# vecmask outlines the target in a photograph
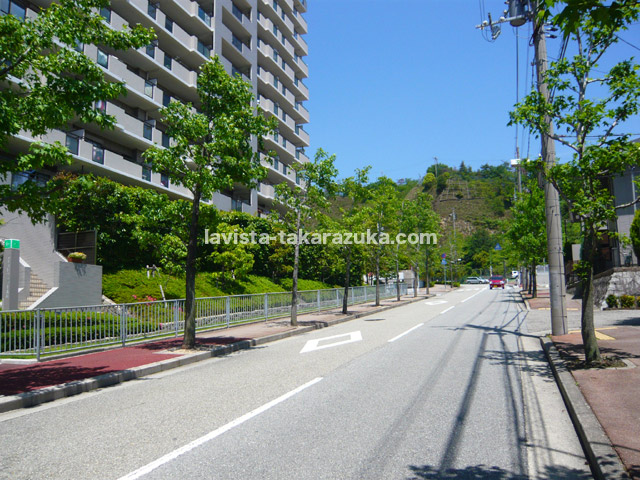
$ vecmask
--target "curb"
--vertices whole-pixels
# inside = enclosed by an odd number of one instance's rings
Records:
[[[33,407],[41,404],[133,380],[153,374],[187,365],[215,357],[227,355],[240,350],[245,350],[255,346],[310,332],[314,330],[328,327],[373,314],[419,301],[427,297],[419,297],[405,301],[399,305],[392,305],[381,307],[370,312],[366,312],[328,321],[299,322],[303,327],[297,329],[248,340],[244,340],[223,346],[218,346],[210,351],[186,355],[177,358],[164,360],[150,364],[79,380],[19,394],[0,398],[0,414],[17,409]]]
[[[593,411],[587,402],[573,377],[552,341],[544,337],[539,337],[545,352],[573,424],[581,443],[594,477],[599,480],[630,480],[630,477]]]

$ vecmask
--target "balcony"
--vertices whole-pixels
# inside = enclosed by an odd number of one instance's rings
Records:
[[[148,187],[150,182],[154,188],[164,191],[171,196],[186,199],[192,198],[190,192],[182,186],[171,186],[167,189],[161,185],[159,173],[153,172],[151,182],[144,180],[142,165],[127,159],[121,155],[106,149],[102,150],[102,156],[95,154],[98,150],[92,142],[79,138],[77,154],[73,154],[74,163],[67,168],[71,171],[80,171],[108,177],[122,183]],[[65,146],[66,140],[66,133],[58,130],[54,130],[42,137],[43,141],[51,143],[58,141]],[[100,158],[102,163],[97,162]]]

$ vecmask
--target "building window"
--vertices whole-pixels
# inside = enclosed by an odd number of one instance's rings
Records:
[[[242,51],[242,42],[234,35],[232,35],[232,43],[241,53]]]
[[[169,188],[169,179],[168,175],[165,174],[161,174],[161,183],[164,187]]]
[[[275,62],[277,62],[279,57],[279,52],[275,49],[273,49],[273,58]]]
[[[93,144],[92,151],[92,161],[93,161],[100,164],[104,164],[104,158],[105,152],[104,147],[98,144]]]
[[[287,119],[287,115],[284,109],[282,111],[282,119],[285,123]]]
[[[298,12],[296,7],[294,7],[293,10],[294,16],[298,17],[296,16],[298,16]]]
[[[284,59],[285,58],[282,58],[281,65],[282,68],[285,72],[286,70],[286,63]]]
[[[164,59],[164,67],[171,71],[172,68],[172,58],[168,55],[165,52]]]
[[[198,10],[198,16],[206,25],[211,26],[211,16],[206,12],[199,5]]]
[[[232,66],[232,77],[241,76],[241,72],[234,66]]]
[[[145,95],[152,98],[153,96],[154,84],[151,82],[147,80],[145,83],[144,91]]]
[[[287,175],[288,173],[288,169],[286,164],[283,164],[283,168],[282,171],[284,175]]]
[[[294,84],[296,87],[299,86],[299,80],[297,76],[295,77],[294,78]]]
[[[282,139],[282,146],[286,148],[287,146],[287,141],[286,137],[283,136]]]
[[[84,47],[84,45],[82,41],[76,40],[75,43],[74,50],[80,53],[83,53]]]
[[[278,77],[274,75],[274,85],[277,89],[279,86],[279,79]]]
[[[153,133],[153,129],[152,125],[144,121],[143,126],[143,137],[148,140],[152,140]]]
[[[148,15],[155,20],[156,19],[157,9],[157,4],[149,2],[148,5]]]
[[[274,106],[274,114],[277,116],[279,113],[279,104],[275,103]]]
[[[276,143],[280,142],[279,141],[279,134],[278,132],[274,132],[273,137]]]
[[[198,39],[197,49],[204,57],[209,58],[210,56],[210,47],[209,47],[205,45],[199,40]]]
[[[282,84],[281,93],[282,91],[283,96],[286,96],[287,90],[284,84]]]
[[[274,36],[278,37],[278,26],[274,24],[273,25],[273,32]]]
[[[12,15],[20,19],[24,20],[26,15],[26,8],[19,2],[15,0],[2,0],[0,3],[0,15]]]
[[[67,134],[66,137],[65,144],[70,153],[77,155],[79,152],[79,137],[76,135],[71,134]]]
[[[43,188],[50,179],[50,176],[45,174],[39,173],[34,170],[27,170],[29,171],[17,172],[11,174],[12,182],[11,181],[12,190],[17,190],[19,186],[29,181]]]
[[[152,58],[155,58],[155,46],[154,44],[150,44],[146,46],[146,54]]]
[[[107,109],[107,101],[103,100],[97,100],[95,103],[95,108],[101,112],[104,113],[106,113]]]
[[[167,133],[163,132],[162,134],[162,138],[161,143],[164,148],[169,148],[170,146],[170,138],[171,138]]]
[[[173,25],[174,23],[172,19],[167,16],[165,19],[165,29],[171,33],[173,32]]]
[[[296,172],[296,184],[300,185],[300,176],[298,172]]]
[[[107,23],[110,23],[111,21],[111,9],[107,7],[101,7],[100,10],[100,15],[104,18]]]
[[[151,180],[152,171],[150,167],[146,165],[143,165],[142,168],[142,179],[150,182]]]
[[[167,92],[163,92],[163,98],[162,103],[164,107],[168,107],[170,103],[172,98],[170,94]]]
[[[276,12],[277,12],[278,8],[278,4],[277,0],[273,0],[273,7]]]
[[[241,22],[243,21],[243,15],[240,9],[234,4],[232,6],[232,12],[237,19]]]
[[[97,63],[101,66],[105,68],[108,68],[109,55],[105,52],[98,48],[97,53]]]

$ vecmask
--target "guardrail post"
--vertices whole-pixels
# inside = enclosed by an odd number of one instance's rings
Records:
[[[177,337],[179,328],[178,326],[179,324],[179,302],[180,301],[176,300],[173,302],[174,318],[174,337]]]
[[[121,309],[121,335],[122,347],[126,346],[126,338],[127,334],[126,329],[126,306],[123,305]]]
[[[230,325],[231,307],[230,297],[228,295],[226,298],[226,319],[227,327],[231,326]]]
[[[38,362],[40,362],[43,331],[43,327],[41,319],[41,311],[39,308],[36,312],[35,320],[36,350],[36,357]]]
[[[268,318],[268,293],[265,293],[264,296],[264,310],[265,322],[267,322]]]

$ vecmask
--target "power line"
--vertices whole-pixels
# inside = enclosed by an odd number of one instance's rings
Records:
[[[640,47],[635,46],[637,45],[632,44],[619,36],[620,35],[615,35],[616,38],[624,43],[625,43],[635,49],[640,51]]]

